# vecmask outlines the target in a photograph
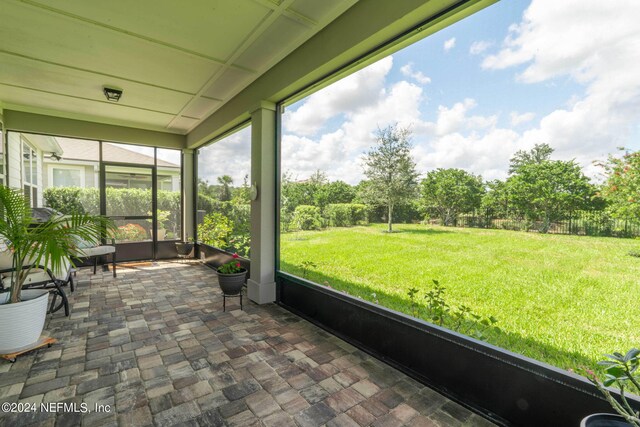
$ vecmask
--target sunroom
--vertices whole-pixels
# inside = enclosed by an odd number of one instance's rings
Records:
[[[285,189],[288,183],[304,185],[328,181],[318,166],[327,162],[317,147],[327,143],[328,150],[351,144],[352,161],[367,148],[338,132],[312,145],[313,131],[293,127],[291,117],[309,97],[328,97],[326,103],[307,103],[305,126],[334,120],[323,110],[338,90],[393,91],[371,84],[376,73],[365,73],[371,64],[392,68],[387,58],[468,18],[488,27],[499,13],[522,13],[524,5],[493,14],[494,1],[275,0],[205,1],[190,4],[143,2],[134,4],[5,0],[0,7],[0,128],[0,184],[22,191],[32,208],[47,207],[66,214],[78,210],[112,219],[119,276],[79,269],[76,292],[69,294],[71,314],[50,313],[45,330],[59,341],[50,348],[23,355],[14,365],[0,360],[0,401],[15,405],[0,418],[21,425],[105,425],[460,425],[577,426],[587,414],[613,411],[595,386],[583,376],[450,329],[382,303],[383,297],[407,299],[364,286],[361,294],[343,291],[304,246],[320,244],[303,231],[288,228],[303,215],[283,208],[292,196]],[[248,270],[243,308],[219,294],[213,269],[231,260],[235,252]],[[371,139],[403,105],[390,103],[381,111],[363,110],[362,114],[383,118],[361,132]],[[351,226],[366,222],[361,199],[348,197]],[[408,62],[401,73],[427,85],[431,80]],[[446,112],[452,123],[474,104],[467,99]],[[495,118],[472,116],[472,132],[495,125]],[[102,409],[81,413],[63,403],[95,403]],[[178,259],[179,242],[195,243],[186,259]],[[379,253],[370,260],[360,259],[365,269],[388,258]],[[434,136],[449,125],[437,117],[432,124]],[[338,206],[334,218],[317,217],[331,225],[343,220]],[[348,182],[349,164],[332,174]],[[511,122],[521,124],[532,118],[512,113]],[[46,415],[40,404],[62,403]],[[444,51],[449,52],[456,44],[454,37],[445,40]],[[357,187],[339,182],[335,193]],[[488,46],[473,45],[471,55],[480,54]],[[391,221],[391,209],[373,222]],[[473,146],[461,145],[471,156],[478,154]],[[301,164],[316,175],[303,176]],[[322,90],[347,82],[331,93]],[[25,414],[34,402],[38,413]],[[406,234],[424,233],[409,227]],[[397,219],[407,213],[397,208]]]

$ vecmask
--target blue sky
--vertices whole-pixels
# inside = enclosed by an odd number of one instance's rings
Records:
[[[353,184],[362,179],[361,157],[373,145],[375,129],[394,123],[413,129],[413,154],[421,174],[438,167],[460,167],[488,179],[505,178],[509,159],[518,149],[530,149],[535,143],[546,142],[555,148],[554,158],[579,161],[589,176],[598,177],[599,171],[591,163],[616,151],[617,146],[640,149],[640,28],[633,17],[640,16],[640,2],[629,0],[600,1],[592,0],[504,0],[354,74],[288,107],[283,120],[282,168],[296,179],[305,179],[317,169],[325,171],[332,180],[341,179]],[[228,172],[238,183],[249,168],[248,162],[237,158],[248,154],[248,134],[246,130],[211,149],[228,160],[222,167],[212,168],[206,151],[202,157],[202,175],[211,177]]]

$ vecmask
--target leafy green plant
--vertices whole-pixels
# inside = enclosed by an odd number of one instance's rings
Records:
[[[170,212],[158,209],[156,214],[157,226],[158,230],[161,230],[166,229],[166,222],[168,222],[170,216]],[[147,215],[152,216],[153,214],[150,210],[149,212],[148,210]],[[151,224],[152,224],[152,220],[146,220]]]
[[[440,326],[444,326],[445,318],[449,314],[450,308],[444,299],[444,292],[446,288],[442,287],[437,280],[433,279],[434,288],[426,293],[424,297],[427,302],[427,310],[430,320]]]
[[[498,321],[494,316],[484,317],[473,312],[471,308],[463,304],[455,307],[450,305],[445,298],[445,289],[437,280],[433,279],[433,288],[425,293],[427,318],[436,324],[473,337],[482,340],[486,338],[485,333],[490,328],[494,328]],[[408,293],[411,301],[412,312],[416,315],[415,302],[415,297],[418,291],[417,289],[411,288]]]
[[[229,247],[224,249],[230,251],[235,252],[244,257],[249,257],[250,251],[250,236],[242,234],[233,234],[229,240]]]
[[[608,359],[597,363],[604,368],[605,375],[602,380],[591,370],[587,370],[587,377],[598,389],[602,393],[613,409],[621,415],[627,422],[636,427],[640,427],[640,411],[633,409],[625,395],[625,391],[630,391],[635,394],[640,395],[640,372],[638,369],[640,365],[640,349],[633,348],[625,354],[615,352],[606,356]],[[611,386],[615,386],[620,389],[620,401],[616,400],[607,388],[605,388]]]
[[[218,267],[217,272],[224,274],[231,274],[240,273],[246,271],[241,265],[239,261],[239,256],[236,252],[233,255],[233,260]]]
[[[76,212],[70,215],[57,217],[53,216],[43,223],[34,222],[29,204],[20,190],[16,190],[0,185],[0,241],[12,254],[12,273],[8,278],[10,285],[10,292],[9,303],[16,303],[20,301],[20,294],[25,281],[32,269],[39,265],[47,265],[54,271],[60,270],[65,263],[70,262],[70,255],[74,250],[78,239],[94,242],[98,241],[106,232],[112,228],[112,224],[106,217],[96,216]]]
[[[307,274],[309,269],[314,268],[318,267],[317,266],[314,262],[309,260],[306,260],[302,262],[302,277],[305,278],[306,278]]]
[[[218,212],[211,212],[204,217],[203,223],[199,225],[198,232],[199,239],[204,243],[218,248],[225,249],[229,246],[229,242],[233,228],[231,222],[228,217]]]

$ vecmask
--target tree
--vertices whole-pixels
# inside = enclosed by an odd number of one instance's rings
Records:
[[[420,188],[424,206],[427,210],[431,210],[435,211],[442,221],[443,225],[454,225],[458,214],[472,211],[480,206],[484,192],[484,185],[480,176],[476,176],[461,169],[451,168],[447,169],[439,168],[429,172],[421,182],[421,188]]]
[[[482,199],[481,207],[489,212],[492,216],[505,218],[509,216],[510,212],[510,197],[507,182],[495,179],[497,180],[490,181],[486,183],[486,190],[487,190]]]
[[[355,196],[355,188],[340,180],[327,183],[318,188],[314,196],[314,201],[316,206],[323,207],[330,204],[351,203]]]
[[[550,157],[554,150],[550,145],[544,143],[542,144],[535,144],[533,148],[528,151],[520,150],[516,152],[510,160],[509,174],[512,174],[518,171],[518,169],[527,164],[537,164],[551,159]]]
[[[216,179],[221,186],[219,194],[219,201],[230,201],[232,196],[231,191],[231,185],[233,184],[233,180],[231,176],[227,175],[222,175]]]
[[[621,158],[613,156],[609,156],[607,163],[603,164],[607,177],[607,179],[602,189],[602,195],[609,204],[608,208],[613,216],[620,218],[631,218],[640,219],[640,151],[630,153],[626,152]]]
[[[247,173],[243,178],[243,183],[241,187],[235,188],[232,192],[233,195],[231,201],[233,205],[250,204],[250,192],[249,177]]]
[[[580,166],[573,161],[545,160],[539,163],[531,163],[523,165],[507,180],[508,191],[511,197],[511,205],[532,220],[542,219],[543,223],[540,232],[546,233],[549,229],[552,222],[562,219],[573,210],[582,209],[588,204],[594,192],[594,187],[589,183],[589,179],[583,174]]]
[[[319,186],[321,186],[329,182],[328,181],[327,175],[325,172],[318,169],[309,177],[308,182],[308,183],[313,184]]]
[[[399,128],[395,125],[391,125],[383,129],[378,129],[376,136],[376,144],[371,151],[365,154],[364,163],[364,173],[368,180],[366,197],[372,204],[385,205],[388,213],[388,231],[392,233],[393,211],[396,206],[411,199],[415,195],[418,175],[410,152],[411,146],[409,140],[412,132],[406,128]]]

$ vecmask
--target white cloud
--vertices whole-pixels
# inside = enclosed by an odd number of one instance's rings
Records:
[[[445,41],[443,47],[444,51],[448,52],[450,50],[455,47],[456,42],[456,38],[454,37]]]
[[[510,113],[510,121],[512,126],[517,126],[521,124],[529,122],[535,118],[535,113],[531,112],[524,113],[520,114],[514,111]]]
[[[620,14],[621,4],[606,2],[568,0],[554,3],[533,0],[520,22],[512,26],[501,48],[496,54],[487,56],[481,65],[486,69],[513,69],[522,85],[541,83],[544,90],[555,85],[560,88],[568,79],[578,84],[577,89],[564,103],[545,115],[531,111],[535,106],[521,107],[517,99],[507,110],[506,125],[519,130],[500,127],[497,114],[479,112],[483,99],[461,99],[438,106],[435,117],[427,121],[423,117],[424,94],[421,86],[402,80],[389,87],[385,82],[393,63],[378,63],[376,70],[364,70],[350,77],[356,86],[337,90],[332,86],[308,99],[296,110],[287,113],[283,141],[283,168],[293,170],[301,180],[317,169],[325,170],[330,178],[356,183],[362,178],[361,155],[372,146],[376,129],[397,122],[401,126],[412,126],[414,145],[413,153],[420,173],[439,167],[459,167],[481,175],[486,179],[505,178],[509,161],[515,150],[530,149],[535,143],[548,143],[555,149],[554,158],[578,160],[591,177],[597,173],[590,163],[595,159],[603,159],[618,146],[628,144],[632,133],[637,133],[640,110],[640,28],[633,18],[640,15],[640,2],[627,2],[623,7],[625,14]],[[410,62],[400,69],[403,75],[420,82]],[[484,53],[488,47],[477,41],[469,48],[472,54]],[[444,44],[445,52],[456,45],[453,37]],[[315,135],[327,125],[323,135]]]
[[[481,54],[494,44],[490,41],[477,41],[472,43],[469,50],[470,54],[475,55]]]
[[[402,66],[400,70],[402,74],[408,77],[412,78],[422,85],[431,83],[431,78],[427,76],[420,71],[414,71],[412,62]]]
[[[556,83],[559,78],[568,78],[585,87],[584,94],[572,96],[566,107],[557,109],[541,119],[538,127],[523,133],[523,144],[530,146],[537,142],[546,142],[555,147],[557,158],[575,158],[587,167],[594,159],[603,158],[617,146],[629,143],[629,136],[640,115],[640,29],[636,19],[640,14],[640,2],[633,1],[603,2],[595,0],[571,0],[556,2],[533,0],[520,23],[511,27],[501,49],[497,54],[486,57],[482,65],[486,69],[502,69],[519,66],[521,71],[517,78],[524,83]]]
[[[298,108],[294,111],[286,111],[284,119],[285,131],[303,136],[311,136],[321,129],[327,120],[339,114],[347,114],[352,111],[375,102],[384,88],[384,79],[391,69],[393,64],[393,58],[389,56],[313,94]]]
[[[508,129],[500,129],[492,128],[483,133],[472,132],[466,135],[456,132],[440,136],[426,144],[420,144],[414,148],[414,155],[417,160],[418,171],[425,172],[437,168],[461,168],[482,176],[485,180],[505,178],[509,159],[514,151],[520,148],[518,133]]]
[[[341,179],[354,184],[362,180],[362,169],[358,160],[373,144],[376,130],[396,123],[400,126],[410,126],[424,131],[424,126],[421,120],[420,104],[423,99],[423,89],[418,85],[405,81],[400,81],[387,88],[384,87],[384,79],[391,70],[391,66],[379,68],[376,77],[380,79],[379,89],[367,95],[367,102],[353,102],[349,108],[330,108],[336,104],[327,105],[320,101],[328,91],[330,97],[336,96],[334,86],[327,87],[303,101],[301,106],[287,114],[283,119],[283,126],[285,130],[282,141],[282,169],[291,172],[295,179],[306,179],[317,169],[325,171],[331,180]],[[321,128],[319,123],[313,133],[304,131],[301,124],[309,122],[302,119],[301,109],[305,115],[314,109],[322,109],[323,113],[322,125],[337,117],[344,119],[333,130],[320,135],[316,135]],[[371,73],[364,69],[351,76],[356,81],[361,81]]]
[[[208,180],[210,184],[216,184],[217,177],[224,175],[228,175],[233,178],[234,186],[242,185],[245,174],[250,176],[251,150],[251,128],[248,127],[200,150],[198,156],[198,177],[205,180]]]

